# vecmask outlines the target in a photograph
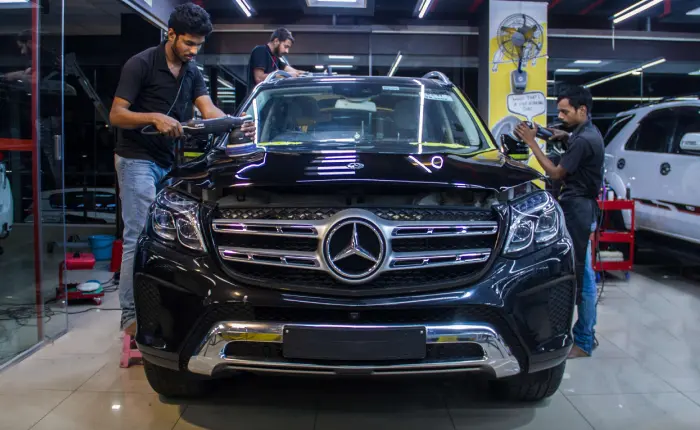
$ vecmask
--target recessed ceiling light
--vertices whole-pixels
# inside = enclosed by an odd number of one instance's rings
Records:
[[[352,55],[328,55],[329,60],[330,59],[341,60],[353,60],[356,58]]]
[[[594,65],[601,64],[602,62],[602,60],[577,60],[573,63],[576,64],[582,64]]]
[[[555,73],[577,73],[581,72],[581,69],[567,68],[563,68],[559,69],[557,69],[556,68]]]
[[[322,7],[327,8],[331,7],[340,8],[367,8],[367,0],[306,0],[307,7]]]
[[[330,65],[326,66],[322,65],[317,65],[316,64],[315,69],[319,70],[323,70],[329,67],[332,69],[351,69],[355,66],[348,64],[336,64],[334,65]]]

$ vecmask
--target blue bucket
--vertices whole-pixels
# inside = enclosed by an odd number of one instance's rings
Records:
[[[112,248],[113,244],[116,239],[114,236],[106,235],[96,235],[94,236],[90,236],[88,239],[89,244],[96,261],[100,261],[111,260],[112,254]]]

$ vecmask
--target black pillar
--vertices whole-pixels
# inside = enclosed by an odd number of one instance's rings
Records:
[[[218,106],[218,89],[219,67],[209,67],[210,89],[210,96],[214,104]]]

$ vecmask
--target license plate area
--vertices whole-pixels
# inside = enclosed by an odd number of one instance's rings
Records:
[[[292,359],[342,361],[377,361],[420,360],[426,358],[426,331],[424,327],[370,328],[307,327],[299,326],[285,326],[283,338],[283,354],[285,358]]]

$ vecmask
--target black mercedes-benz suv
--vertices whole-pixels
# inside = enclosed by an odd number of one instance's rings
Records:
[[[554,394],[561,381],[572,338],[570,333],[576,288],[571,241],[558,203],[541,186],[541,174],[505,156],[470,103],[444,75],[434,71],[422,78],[364,77],[329,75],[286,79],[274,74],[256,88],[241,108],[258,125],[255,141],[243,144],[233,131],[213,138],[204,155],[181,165],[169,175],[173,182],[158,194],[139,242],[135,267],[135,295],[138,326],[136,338],[151,387],[164,396],[193,396],[205,393],[208,381],[237,371],[327,375],[402,375],[476,371],[492,377],[493,391],[508,399],[538,400]]]

